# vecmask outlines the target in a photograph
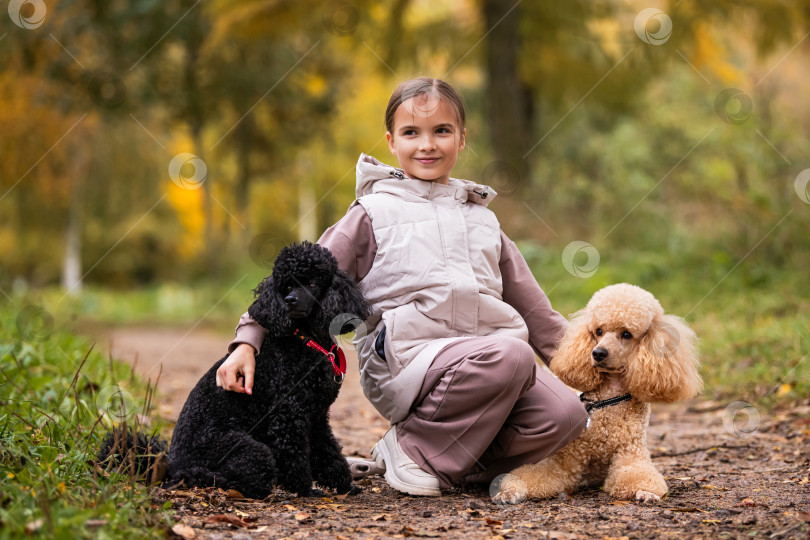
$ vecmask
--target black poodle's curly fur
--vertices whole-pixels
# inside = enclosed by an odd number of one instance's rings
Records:
[[[351,330],[370,315],[369,307],[353,280],[338,268],[337,261],[326,248],[305,242],[283,248],[275,261],[272,275],[261,282],[255,291],[256,299],[249,309],[250,315],[269,332],[257,356],[252,395],[227,391],[216,386],[216,372],[227,356],[216,363],[199,381],[188,397],[174,431],[168,455],[169,468],[165,485],[210,486],[234,489],[249,497],[262,498],[270,494],[275,485],[302,496],[319,494],[312,483],[344,493],[355,491],[349,468],[328,422],[329,408],[338,396],[340,383],[327,356],[309,346],[293,333],[297,330],[329,351],[333,343],[331,335]]]

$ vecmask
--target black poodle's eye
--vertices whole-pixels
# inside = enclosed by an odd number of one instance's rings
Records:
[[[599,337],[601,337],[603,334],[603,332],[601,328],[599,328],[595,330],[595,335]]]
[[[319,288],[319,284],[315,281],[311,281],[309,285],[310,288],[314,290]]]
[[[633,339],[633,337],[631,333],[627,331],[624,331],[621,335],[622,339],[627,339],[625,340]]]
[[[291,285],[288,285],[283,289],[286,294],[290,294],[293,290],[295,288]]]

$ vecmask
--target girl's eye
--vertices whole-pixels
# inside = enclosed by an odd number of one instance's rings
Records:
[[[603,332],[601,328],[597,328],[595,332],[595,335],[601,337],[603,334]]]
[[[437,128],[437,133],[441,133],[446,134],[451,133],[450,129],[446,128],[447,127],[443,127],[438,129]]]
[[[416,134],[415,130],[409,129],[402,132],[403,136],[412,136]]]
[[[627,331],[624,331],[621,335],[622,339],[632,339],[633,337],[631,333]]]

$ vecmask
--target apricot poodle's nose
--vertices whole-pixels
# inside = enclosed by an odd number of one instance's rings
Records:
[[[603,361],[608,357],[609,353],[607,349],[601,347],[597,347],[593,349],[592,354],[593,359],[598,363]]]

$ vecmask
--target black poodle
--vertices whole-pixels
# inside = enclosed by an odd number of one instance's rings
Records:
[[[218,362],[203,376],[189,395],[175,427],[168,455],[168,475],[164,485],[211,486],[234,489],[249,497],[264,498],[276,485],[302,496],[323,494],[313,487],[313,480],[320,486],[335,489],[339,494],[355,491],[349,467],[328,423],[329,407],[337,397],[345,371],[345,360],[330,336],[348,331],[370,315],[369,307],[353,280],[338,268],[337,261],[326,248],[305,242],[283,248],[275,261],[272,275],[262,281],[255,291],[256,299],[249,309],[250,315],[269,332],[257,356],[252,395],[227,391],[216,386],[216,371],[228,356]]]

